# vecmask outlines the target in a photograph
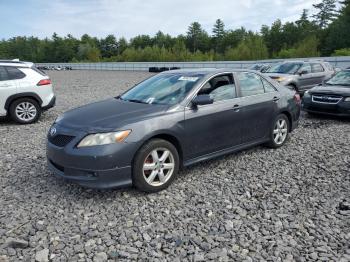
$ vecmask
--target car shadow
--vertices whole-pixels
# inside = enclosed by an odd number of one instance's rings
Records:
[[[303,116],[305,119],[318,120],[331,120],[343,122],[348,123],[350,123],[350,116],[347,117],[345,116],[328,115],[322,114],[312,113],[308,113],[304,111],[303,112]]]

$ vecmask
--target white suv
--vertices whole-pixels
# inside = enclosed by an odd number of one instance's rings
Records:
[[[21,124],[29,124],[37,121],[43,111],[53,107],[55,104],[55,97],[50,79],[45,73],[35,67],[33,63],[16,61],[0,60],[0,116],[10,116],[15,121]]]

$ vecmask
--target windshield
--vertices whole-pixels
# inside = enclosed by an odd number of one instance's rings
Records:
[[[331,85],[337,85],[350,87],[350,71],[342,71],[338,73],[332,78],[327,82],[326,83],[326,84]]]
[[[268,70],[266,71],[269,73],[273,73],[290,74],[295,74],[299,69],[302,65],[302,63],[285,63],[281,64],[278,64],[273,66]]]
[[[169,105],[174,105],[182,101],[192,89],[197,82],[203,77],[203,75],[197,74],[185,74],[176,73],[172,74],[162,74],[154,76],[139,84],[122,95],[120,99],[127,101],[138,103],[154,104]]]
[[[252,70],[260,70],[263,66],[259,64],[256,64],[252,66],[249,68]]]

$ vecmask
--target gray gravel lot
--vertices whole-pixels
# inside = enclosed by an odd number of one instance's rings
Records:
[[[283,148],[276,150],[260,147],[203,163],[184,170],[170,188],[158,194],[145,194],[132,189],[97,191],[85,189],[56,179],[46,168],[45,149],[45,137],[50,125],[59,114],[71,108],[115,95],[147,77],[149,73],[87,71],[69,71],[65,72],[49,72],[54,84],[58,100],[55,108],[45,113],[38,123],[26,126],[20,126],[7,121],[0,121],[0,261],[48,261],[104,261],[108,260],[181,261],[266,261],[350,261],[350,213],[349,209],[350,189],[350,120],[302,117],[300,125]]]

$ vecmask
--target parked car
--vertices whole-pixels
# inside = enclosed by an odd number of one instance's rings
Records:
[[[345,116],[350,116],[350,70],[346,70],[339,72],[332,78],[323,84],[315,87],[305,92],[303,99],[303,109],[310,113],[314,113],[334,115]]]
[[[166,188],[175,179],[179,168],[260,144],[266,144],[273,148],[281,147],[286,142],[288,135],[297,125],[300,112],[300,96],[254,71],[239,71],[212,69],[167,71],[154,76],[137,85],[118,97],[80,107],[65,113],[54,122],[48,133],[47,150],[48,165],[55,175],[86,187],[99,188],[121,187],[133,185],[146,192],[155,192]]]
[[[23,124],[29,124],[37,121],[43,111],[47,110],[55,105],[55,97],[50,79],[45,73],[38,69],[31,63],[7,60],[0,60],[0,116],[9,116],[18,123]]]
[[[267,63],[263,64],[255,64],[248,69],[258,71],[264,73],[271,68],[271,64],[266,64]]]
[[[277,81],[281,84],[299,93],[303,93],[307,90],[319,84],[326,80],[330,79],[335,73],[334,69],[328,62],[318,61],[311,62],[297,61],[286,61],[288,62],[279,63],[267,70],[266,75]]]

